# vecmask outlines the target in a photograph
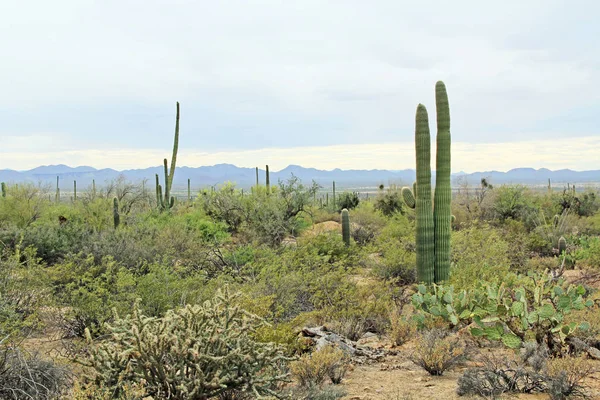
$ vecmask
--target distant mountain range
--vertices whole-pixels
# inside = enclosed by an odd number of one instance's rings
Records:
[[[72,167],[64,165],[39,166],[29,171],[0,170],[0,182],[15,183],[28,181],[54,184],[58,175],[61,189],[66,190],[72,188],[73,180],[77,180],[78,187],[83,189],[95,180],[97,185],[101,185],[122,175],[133,182],[147,179],[150,185],[154,184],[155,174],[159,174],[162,182],[164,173],[162,166],[120,171],[112,169],[96,169],[88,166]],[[271,171],[270,178],[272,183],[290,178],[293,174],[307,184],[314,180],[327,188],[334,180],[339,188],[374,188],[381,184],[410,185],[415,179],[415,170],[346,170],[336,169],[329,171],[291,165],[280,171]],[[549,178],[554,185],[570,183],[585,183],[600,182],[600,170],[586,171],[575,171],[567,169],[552,171],[547,169],[517,168],[506,172],[492,171],[469,173],[460,172],[452,175],[454,184],[458,183],[458,178],[465,179],[471,185],[477,185],[483,177],[493,184],[525,184],[530,185],[547,184]],[[255,169],[238,167],[230,164],[219,164],[214,166],[192,167],[178,167],[175,174],[174,188],[185,188],[189,177],[194,188],[210,186],[232,181],[239,187],[250,187],[256,183]],[[262,185],[265,180],[265,170],[259,169],[259,180]]]

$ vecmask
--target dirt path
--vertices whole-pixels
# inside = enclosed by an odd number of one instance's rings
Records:
[[[467,367],[458,368],[452,371],[446,372],[442,377],[432,377],[409,360],[403,354],[395,356],[389,356],[382,362],[376,364],[355,366],[347,375],[341,385],[347,394],[342,400],[434,400],[438,399],[449,400],[465,400],[469,397],[461,397],[456,394],[457,381]],[[589,393],[592,399],[600,399],[600,372],[595,372],[585,383],[591,387]],[[520,395],[506,396],[502,399],[535,400],[549,399],[547,394],[526,395]],[[597,368],[600,371],[600,361]]]

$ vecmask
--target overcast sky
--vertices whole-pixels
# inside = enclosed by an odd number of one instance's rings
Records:
[[[435,130],[434,86],[441,79],[448,87],[452,119],[453,171],[506,170],[514,167],[600,169],[600,2],[593,0],[450,1],[350,0],[245,1],[124,0],[22,0],[0,2],[0,168],[27,169],[43,164],[87,165],[120,169],[160,165],[163,157],[171,155],[176,100],[181,102],[180,165],[197,166],[226,162],[248,167],[267,164],[278,170],[291,163],[316,168],[397,169],[414,168],[414,114],[419,101],[428,107],[433,134]]]

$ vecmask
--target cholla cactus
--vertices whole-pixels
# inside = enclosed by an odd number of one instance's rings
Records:
[[[118,397],[127,383],[144,381],[146,392],[154,398],[205,400],[235,390],[260,396],[265,395],[278,396],[275,389],[278,384],[289,380],[284,364],[288,360],[283,354],[282,347],[269,343],[261,343],[254,340],[253,333],[266,324],[260,318],[244,311],[234,304],[237,296],[233,296],[226,290],[217,292],[216,296],[202,305],[189,305],[177,310],[169,310],[163,318],[146,317],[140,310],[138,304],[134,305],[133,314],[123,318],[116,315],[114,324],[108,326],[110,338],[90,347],[90,358],[82,362],[94,369],[93,375],[87,378],[111,387],[114,394]],[[86,331],[88,342],[92,340],[90,334]]]

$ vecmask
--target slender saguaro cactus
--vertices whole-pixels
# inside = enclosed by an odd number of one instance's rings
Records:
[[[77,184],[75,179],[74,181],[74,193],[73,198],[75,202],[77,199]]]
[[[259,184],[259,171],[258,167],[255,167],[256,177],[256,185],[258,188]]]
[[[332,199],[334,210],[336,207],[336,194],[335,181],[333,181],[333,195]]]
[[[97,197],[96,196],[96,186],[94,178],[92,181],[92,188],[93,198]]]
[[[190,178],[188,178],[187,183],[188,202],[192,201],[191,200],[191,183]]]
[[[56,190],[55,199],[55,200],[57,203],[60,202],[60,195],[59,180],[59,176],[57,176]]]
[[[437,130],[436,141],[437,145],[436,158],[436,183],[433,208],[434,217],[435,233],[434,237],[435,243],[435,281],[440,282],[448,280],[450,272],[451,257],[450,248],[451,226],[451,146],[450,123],[450,114],[448,98],[446,88],[443,82],[439,81],[436,84],[436,100]]]
[[[170,170],[168,166],[168,161],[165,157],[163,161],[164,174],[165,178],[164,187],[164,199],[162,195],[162,188],[159,184],[158,174],[156,177],[157,184],[156,188],[157,192],[157,199],[158,207],[162,210],[170,209],[174,206],[175,198],[171,194],[172,186],[176,167],[176,163],[179,140],[179,131],[180,109],[179,101],[176,104],[176,120],[174,142]]]
[[[113,200],[113,216],[114,228],[116,229],[119,227],[120,223],[119,204],[118,199],[115,197]]]
[[[0,187],[1,185],[1,189],[2,197],[5,198],[7,194],[7,188],[5,182],[1,182]]]
[[[416,204],[416,252],[417,276],[419,281],[430,283],[434,282],[435,245],[434,242],[434,227],[433,212],[431,202],[431,178],[430,155],[430,135],[427,110],[424,105],[419,104],[417,108],[415,134],[416,160],[417,185]]]
[[[349,214],[348,210],[345,208],[341,211],[342,227],[342,234],[343,240],[345,245],[348,246],[350,245],[350,229]]]
[[[270,182],[269,167],[270,166],[266,165],[266,185],[267,193],[270,193]]]

